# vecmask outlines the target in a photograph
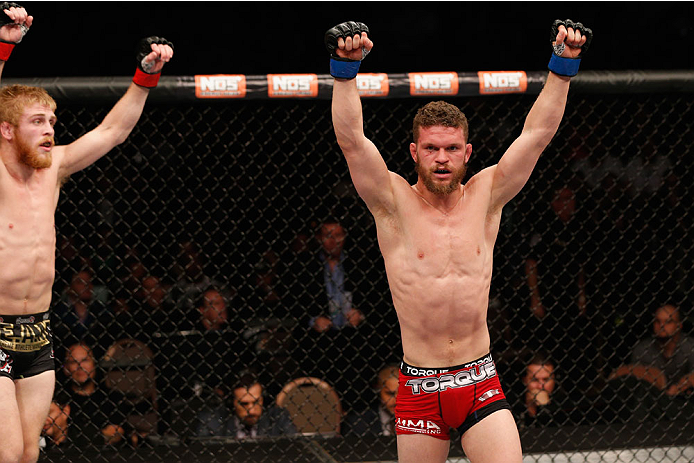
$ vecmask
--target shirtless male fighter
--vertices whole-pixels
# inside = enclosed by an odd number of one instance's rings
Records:
[[[55,382],[54,363],[49,313],[55,270],[55,242],[54,215],[62,182],[68,176],[90,165],[126,139],[139,119],[150,89],[156,85],[163,65],[173,57],[173,46],[163,38],[151,37],[141,42],[137,55],[138,65],[133,82],[124,95],[96,128],[68,145],[54,147],[55,102],[44,89],[17,85],[2,87],[0,93],[0,242],[0,463],[34,462],[38,459],[40,433],[49,410]],[[0,5],[0,74],[12,50],[28,30],[34,20],[20,5],[5,2]]]
[[[326,31],[325,43],[331,54],[330,72],[334,79],[332,110],[334,129],[356,189],[374,218],[394,304],[399,319],[404,357],[401,367],[395,417],[399,462],[445,462],[449,450],[450,428],[458,428],[466,456],[473,462],[521,462],[522,454],[519,436],[490,354],[490,340],[486,319],[492,269],[493,247],[497,236],[503,206],[519,192],[527,181],[539,157],[556,132],[564,113],[571,76],[578,72],[579,55],[586,50],[592,32],[579,23],[556,20],[552,28],[553,53],[545,86],[528,114],[522,132],[496,164],[483,170],[461,185],[472,152],[466,118],[458,108],[445,102],[432,102],[421,108],[415,117],[410,151],[419,179],[411,186],[399,175],[389,171],[376,146],[364,136],[361,103],[355,80],[360,62],[373,47],[364,23],[346,22]]]

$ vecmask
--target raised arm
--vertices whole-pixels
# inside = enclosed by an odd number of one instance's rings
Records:
[[[364,134],[361,102],[356,83],[356,77],[360,61],[371,51],[373,44],[368,37],[368,29],[364,24],[355,22],[346,22],[327,30],[325,40],[326,46],[331,53],[331,75],[335,78],[333,88],[332,111],[332,119],[337,141],[347,162],[353,182],[358,193],[373,214],[391,210],[393,205],[393,196],[389,171],[377,148]]]
[[[567,21],[555,21],[552,32],[554,53],[549,65],[550,71],[544,87],[526,118],[521,135],[515,140],[502,157],[495,169],[490,207],[493,211],[500,209],[520,191],[529,178],[539,157],[554,136],[562,119],[566,104],[570,80],[577,73],[579,58],[587,49],[593,32],[581,24]]]
[[[20,42],[33,22],[33,17],[27,14],[26,10],[18,4],[10,2],[2,2],[0,5],[0,76],[1,77],[4,66],[12,51],[16,44]]]
[[[126,139],[141,116],[150,89],[156,86],[163,65],[173,57],[173,45],[164,39],[157,37],[150,37],[140,42],[139,51],[137,55],[138,68],[131,84],[126,92],[97,127],[70,144],[63,147],[64,151],[61,161],[59,176],[65,177],[90,165]]]

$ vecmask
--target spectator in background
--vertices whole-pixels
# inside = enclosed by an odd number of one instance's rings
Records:
[[[142,289],[142,280],[148,274],[148,270],[140,257],[141,252],[135,247],[118,250],[124,256],[120,265],[116,272],[117,277],[116,279],[121,289],[128,293],[134,299],[140,300],[143,298]]]
[[[123,441],[125,416],[117,409],[117,399],[106,392],[101,386],[98,378],[95,358],[92,349],[84,343],[78,343],[70,346],[67,351],[63,371],[65,380],[59,382],[49,416],[44,427],[44,433],[52,439],[55,444],[71,444],[83,449],[87,448],[91,445],[101,446],[105,444],[116,444]]]
[[[244,371],[234,385],[229,397],[221,397],[221,403],[214,407],[207,407],[199,413],[195,434],[200,437],[219,436],[225,436],[240,439],[245,439],[263,437],[273,437],[293,435],[297,432],[289,414],[285,409],[274,406],[264,408],[263,386],[252,371]]]
[[[112,324],[108,330],[112,338],[116,340],[126,336],[130,336],[140,330],[134,319],[136,311],[137,304],[134,300],[130,292],[124,288],[114,293],[109,305],[109,311],[112,317]]]
[[[47,443],[44,439],[44,444],[52,446],[58,446],[67,441],[68,423],[70,412],[70,408],[69,404],[61,405],[53,401],[50,405],[48,417],[47,415],[42,431],[42,439],[48,438]]]
[[[550,235],[544,235],[545,227],[541,227],[531,238],[531,252],[527,259],[525,271],[530,292],[530,310],[537,319],[544,319],[547,314],[547,309],[557,305],[566,308],[572,307],[580,314],[586,313],[585,273],[584,266],[580,259],[580,247],[586,242],[582,230],[582,224],[575,221],[577,208],[575,192],[568,187],[564,186],[555,190],[551,203],[551,208],[554,214],[549,221]],[[544,256],[554,256],[552,262]]]
[[[288,312],[284,298],[286,292],[280,275],[286,268],[286,263],[280,255],[271,245],[265,248],[254,249],[258,252],[247,258],[251,264],[247,270],[248,274],[238,286],[240,305],[234,309],[235,316],[245,321],[253,320],[258,323],[272,318],[287,318]]]
[[[398,388],[399,370],[399,365],[388,365],[379,371],[375,385],[375,390],[378,395],[378,401],[377,405],[362,412],[355,411],[351,412],[346,416],[342,426],[342,433],[345,437],[352,436],[360,437],[369,436],[395,436],[395,407]]]
[[[566,417],[561,407],[560,400],[556,396],[555,391],[557,384],[555,374],[555,366],[553,361],[549,359],[548,355],[538,351],[526,365],[522,378],[522,384],[524,388],[523,398],[519,403],[515,415],[520,420],[519,427],[547,426],[551,425],[556,426],[566,424]]]
[[[221,286],[221,284],[206,274],[204,259],[198,245],[192,241],[184,241],[179,244],[178,254],[175,261],[173,270],[176,280],[172,288],[171,296],[177,308],[183,313],[189,313],[195,306],[199,296],[205,289],[211,286]]]
[[[202,331],[216,331],[226,328],[228,320],[228,315],[226,302],[223,296],[217,288],[211,287],[204,292],[197,305],[200,317],[199,322],[199,329]]]
[[[280,302],[281,296],[279,289],[279,283],[278,268],[280,259],[276,252],[269,248],[261,257],[254,267],[255,275],[255,284],[259,298],[263,305],[273,307]]]
[[[176,433],[187,435],[190,431],[192,422],[202,406],[217,402],[228,393],[228,385],[224,382],[229,371],[237,371],[255,360],[251,354],[242,333],[242,327],[231,327],[229,317],[228,302],[221,289],[215,286],[210,286],[201,292],[195,304],[195,308],[179,331],[163,337],[159,349],[159,374],[168,380],[161,385],[161,409],[164,420],[170,423]]]
[[[610,376],[611,381],[620,378],[634,378],[638,383],[628,382],[637,401],[641,406],[638,415],[646,414],[656,419],[690,418],[694,412],[690,399],[694,386],[694,338],[682,335],[682,319],[679,309],[673,305],[667,304],[656,310],[653,325],[653,337],[640,341],[634,348],[628,364],[620,366]]]
[[[546,351],[541,350],[533,353],[525,363],[521,374],[520,389],[516,388],[516,394],[519,399],[514,404],[514,415],[517,417],[519,428],[536,427],[553,427],[586,424],[596,424],[600,419],[601,411],[594,407],[592,401],[579,391],[571,391],[566,389],[563,384],[557,377],[557,365]]]
[[[151,311],[160,310],[166,302],[167,296],[168,286],[162,282],[161,277],[150,275],[142,279],[143,300],[146,309]]]
[[[79,249],[74,236],[68,236],[56,234],[56,269],[63,269],[60,273],[69,274],[85,268],[92,268],[92,262],[90,258],[85,256],[83,251]],[[63,295],[70,283],[63,278],[56,278],[53,290],[57,293]]]
[[[364,409],[370,401],[368,391],[376,372],[371,366],[369,359],[377,348],[372,344],[374,327],[369,325],[360,307],[368,304],[364,295],[376,284],[369,269],[358,265],[357,258],[345,252],[347,233],[344,226],[333,216],[328,216],[314,227],[317,246],[309,261],[295,261],[287,274],[293,281],[289,282],[286,300],[295,316],[300,322],[294,331],[298,349],[294,355],[302,370],[302,375],[320,377],[328,382],[341,392],[344,403]],[[356,255],[362,255],[361,247]]]
[[[302,268],[290,273],[303,288],[297,288],[299,292],[309,294],[312,299],[304,308],[313,306],[309,322],[309,326],[318,332],[347,327],[357,327],[364,319],[363,313],[356,307],[354,299],[355,285],[353,279],[352,264],[343,251],[346,237],[346,232],[342,225],[335,218],[327,218],[318,228],[316,238],[319,244],[319,250],[313,262],[302,262],[298,263]]]
[[[169,376],[182,384],[187,384],[195,395],[207,398],[212,395],[223,395],[223,380],[229,368],[236,368],[250,361],[239,330],[230,327],[226,299],[218,287],[212,286],[202,292],[196,303],[195,318],[189,328],[193,329],[185,335],[171,338],[175,345],[170,345],[163,351],[164,355],[173,355],[178,360],[166,367],[167,371],[173,367],[176,371],[170,371]],[[180,369],[183,364],[186,368]]]
[[[592,382],[587,380],[595,378],[602,369],[603,363],[599,355],[601,316],[590,302],[586,286],[586,277],[588,261],[585,243],[589,241],[585,229],[586,219],[579,209],[575,191],[564,184],[554,189],[547,220],[543,218],[537,223],[536,231],[530,239],[530,249],[525,265],[526,280],[529,292],[529,306],[531,315],[525,319],[520,338],[532,350],[544,350],[553,352],[560,363],[571,360],[574,366],[565,373],[564,386],[568,391],[576,387],[586,393]]]
[[[92,271],[85,269],[76,273],[71,277],[69,286],[60,302],[56,305],[54,313],[55,326],[54,331],[58,344],[67,345],[83,341],[92,346],[98,346],[103,349],[110,341],[106,335],[105,327],[110,325],[111,318],[103,303],[95,298],[94,287],[92,280]]]
[[[156,381],[156,368],[154,364],[154,351],[143,342],[133,338],[127,338],[119,340],[111,345],[101,359],[99,364],[104,372],[104,379],[102,383],[113,403],[117,404],[119,413],[126,418],[123,425],[130,444],[138,446],[141,441],[151,435],[156,434],[159,419],[158,402],[158,393]]]
[[[168,297],[170,289],[170,286],[164,282],[161,277],[150,274],[141,279],[141,286],[137,293],[140,297],[139,302],[133,314],[135,325],[135,332],[124,333],[130,337],[135,337],[147,342],[152,342],[152,335],[156,333],[170,333],[176,330],[181,316],[173,311],[173,305]]]
[[[273,396],[279,393],[287,382],[298,375],[298,363],[307,355],[296,351],[297,340],[305,336],[309,308],[314,306],[310,299],[315,296],[314,292],[302,286],[308,279],[305,266],[312,261],[302,243],[289,237],[289,245],[281,244],[285,249],[281,253],[279,243],[262,246],[260,243],[249,261],[252,265],[245,282],[241,283],[236,306],[233,311],[234,326],[240,330],[245,344],[243,348],[248,357],[241,363],[245,365],[253,364],[257,369],[266,394]],[[288,290],[287,284],[293,285],[294,294]],[[308,303],[304,305],[300,300]]]

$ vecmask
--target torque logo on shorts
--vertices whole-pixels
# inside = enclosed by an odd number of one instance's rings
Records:
[[[428,369],[412,367],[408,365],[401,364],[401,369],[404,369],[404,374],[408,376],[432,376],[440,374],[449,372],[451,370],[447,368],[445,369]]]
[[[483,365],[487,363],[491,363],[492,362],[492,358],[491,353],[477,360],[463,365],[462,369],[466,369],[474,366]]]
[[[410,93],[412,96],[431,95],[456,95],[458,92],[458,75],[454,72],[439,73],[431,72],[426,72],[422,73],[409,73],[410,87]]]
[[[435,423],[431,421],[427,420],[416,420],[396,418],[396,428],[413,432],[427,434],[441,434],[441,428]]]
[[[524,93],[527,88],[527,76],[525,72],[521,71],[494,71],[490,72],[478,72],[479,82],[479,94]]]
[[[246,77],[243,75],[195,75],[195,93],[197,98],[241,98],[246,96]]]
[[[389,92],[389,83],[387,74],[383,73],[367,73],[363,74],[358,74],[356,78],[356,83],[360,96],[365,97],[372,97],[387,96]]]
[[[272,98],[279,97],[316,97],[318,94],[318,79],[316,74],[267,74],[268,86],[268,96]]]
[[[450,388],[458,388],[473,385],[495,376],[496,372],[494,363],[491,362],[464,370],[462,370],[454,374],[444,374],[438,377],[418,378],[407,380],[406,385],[412,387],[412,393],[416,395],[423,391],[427,393],[442,392]]]

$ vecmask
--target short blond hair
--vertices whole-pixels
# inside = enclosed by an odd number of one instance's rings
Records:
[[[12,85],[0,88],[0,122],[8,122],[16,126],[19,122],[21,116],[26,107],[36,103],[49,107],[54,113],[57,105],[54,99],[49,95],[45,89],[38,87],[34,87],[22,85]]]

